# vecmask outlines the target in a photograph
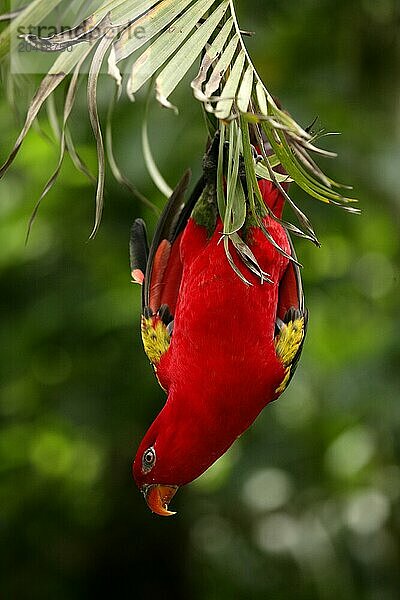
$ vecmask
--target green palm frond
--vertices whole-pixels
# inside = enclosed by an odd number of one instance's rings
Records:
[[[76,82],[86,57],[90,62],[87,89],[89,115],[97,146],[98,166],[96,201],[96,215],[92,236],[97,231],[102,213],[106,154],[112,170],[122,183],[126,183],[113,158],[109,124],[107,130],[106,153],[97,109],[98,76],[106,59],[109,75],[115,79],[118,96],[124,84],[130,98],[150,80],[154,85],[156,98],[163,106],[178,111],[170,100],[170,96],[196,61],[200,58],[200,69],[191,84],[194,96],[204,107],[210,134],[220,130],[220,167],[226,178],[226,189],[219,187],[218,206],[224,229],[225,247],[229,258],[229,239],[250,269],[258,271],[261,278],[268,279],[268,275],[261,272],[249,250],[238,235],[248,213],[263,228],[262,218],[267,210],[259,192],[257,177],[269,179],[280,188],[297,219],[298,225],[282,222],[291,232],[319,243],[310,222],[289,196],[283,184],[293,180],[311,196],[323,202],[339,205],[352,212],[358,211],[349,205],[353,200],[342,194],[343,187],[325,175],[314,160],[313,155],[335,156],[315,145],[316,137],[302,127],[278,105],[262,81],[250,58],[237,19],[234,0],[113,0],[97,3],[97,9],[70,30],[44,39],[28,33],[24,37],[26,42],[43,51],[59,53],[31,102],[24,126],[6,162],[0,170],[0,178],[11,164],[40,109],[66,77],[73,71],[71,87],[68,93],[61,127],[60,158],[55,172],[46,185],[41,198],[46,194],[56,180],[65,150],[73,146],[66,126],[75,96]],[[58,5],[65,4],[68,0],[35,0],[28,7],[10,18],[10,24],[0,35],[0,58],[6,55],[20,25],[28,22],[37,24]],[[167,193],[168,189],[152,160],[145,127],[143,137],[147,162],[159,188]],[[244,169],[244,180],[240,173],[241,164]],[[228,146],[227,157],[222,158]]]

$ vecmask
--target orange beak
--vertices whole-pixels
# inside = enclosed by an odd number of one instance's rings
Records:
[[[168,505],[178,489],[178,486],[157,484],[153,484],[142,488],[148,506],[152,512],[162,516],[171,516],[177,513],[168,510]]]

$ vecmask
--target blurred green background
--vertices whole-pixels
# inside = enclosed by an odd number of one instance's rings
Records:
[[[94,241],[87,241],[92,226],[94,190],[66,158],[59,183],[44,201],[26,249],[24,239],[29,215],[57,159],[57,148],[38,130],[31,132],[13,168],[0,185],[0,306],[0,411],[2,424],[0,442],[0,597],[7,599],[30,599],[143,598],[207,600],[238,599],[397,600],[400,587],[400,384],[399,265],[400,79],[400,6],[397,0],[238,1],[242,28],[257,31],[247,44],[268,88],[301,123],[307,126],[318,114],[321,127],[344,134],[326,139],[324,145],[339,152],[339,159],[323,164],[335,178],[353,185],[363,212],[359,217],[317,203],[293,187],[293,195],[310,217],[323,244],[321,250],[296,239],[311,321],[302,361],[291,386],[280,400],[269,406],[231,451],[197,482],[180,491],[173,503],[179,515],[167,520],[151,515],[131,478],[131,462],[140,439],[162,405],[163,397],[143,352],[139,332],[140,290],[130,283],[127,245],[131,221],[141,214],[153,229],[156,218],[108,177],[106,207],[100,231]],[[174,95],[182,113],[178,117],[152,104],[150,137],[160,169],[172,187],[188,166],[198,175],[206,136],[200,109],[186,85]],[[143,98],[132,104],[122,98],[114,120],[115,152],[122,167],[139,188],[160,206],[164,203],[145,170],[140,141]],[[95,170],[95,150],[86,112],[83,86],[70,124],[80,152]],[[19,127],[3,95],[0,104],[0,159],[6,159]],[[99,84],[102,116],[113,85],[104,75]],[[32,88],[18,80],[21,115]],[[49,134],[44,114],[39,122]]]

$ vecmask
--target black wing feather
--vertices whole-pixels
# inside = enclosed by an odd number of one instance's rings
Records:
[[[130,261],[131,273],[135,270],[140,270],[143,274],[146,272],[149,250],[147,236],[147,232],[145,222],[139,218],[134,221],[131,228],[129,248],[130,254]]]

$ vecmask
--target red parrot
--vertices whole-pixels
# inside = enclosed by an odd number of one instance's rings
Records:
[[[263,281],[246,267],[231,247],[231,253],[238,268],[246,271],[247,286],[229,265],[221,240],[222,224],[218,214],[216,200],[216,160],[211,150],[205,158],[203,175],[186,204],[184,197],[191,174],[186,173],[171,196],[161,216],[149,251],[145,223],[140,218],[133,223],[130,246],[132,278],[142,285],[142,336],[145,350],[155,370],[159,383],[167,394],[166,403],[144,436],[133,463],[133,475],[151,510],[160,515],[173,515],[167,506],[179,487],[194,480],[216,461],[251,424],[263,408],[283,392],[292,377],[301,353],[307,326],[307,319],[299,267],[276,249],[261,230],[249,218],[239,234],[255,256],[262,270],[267,273],[271,282]],[[284,197],[270,181],[260,180],[259,185],[264,201],[277,217],[281,217],[284,204]],[[293,246],[286,230],[273,218],[266,216],[263,223],[279,247],[295,259]]]

